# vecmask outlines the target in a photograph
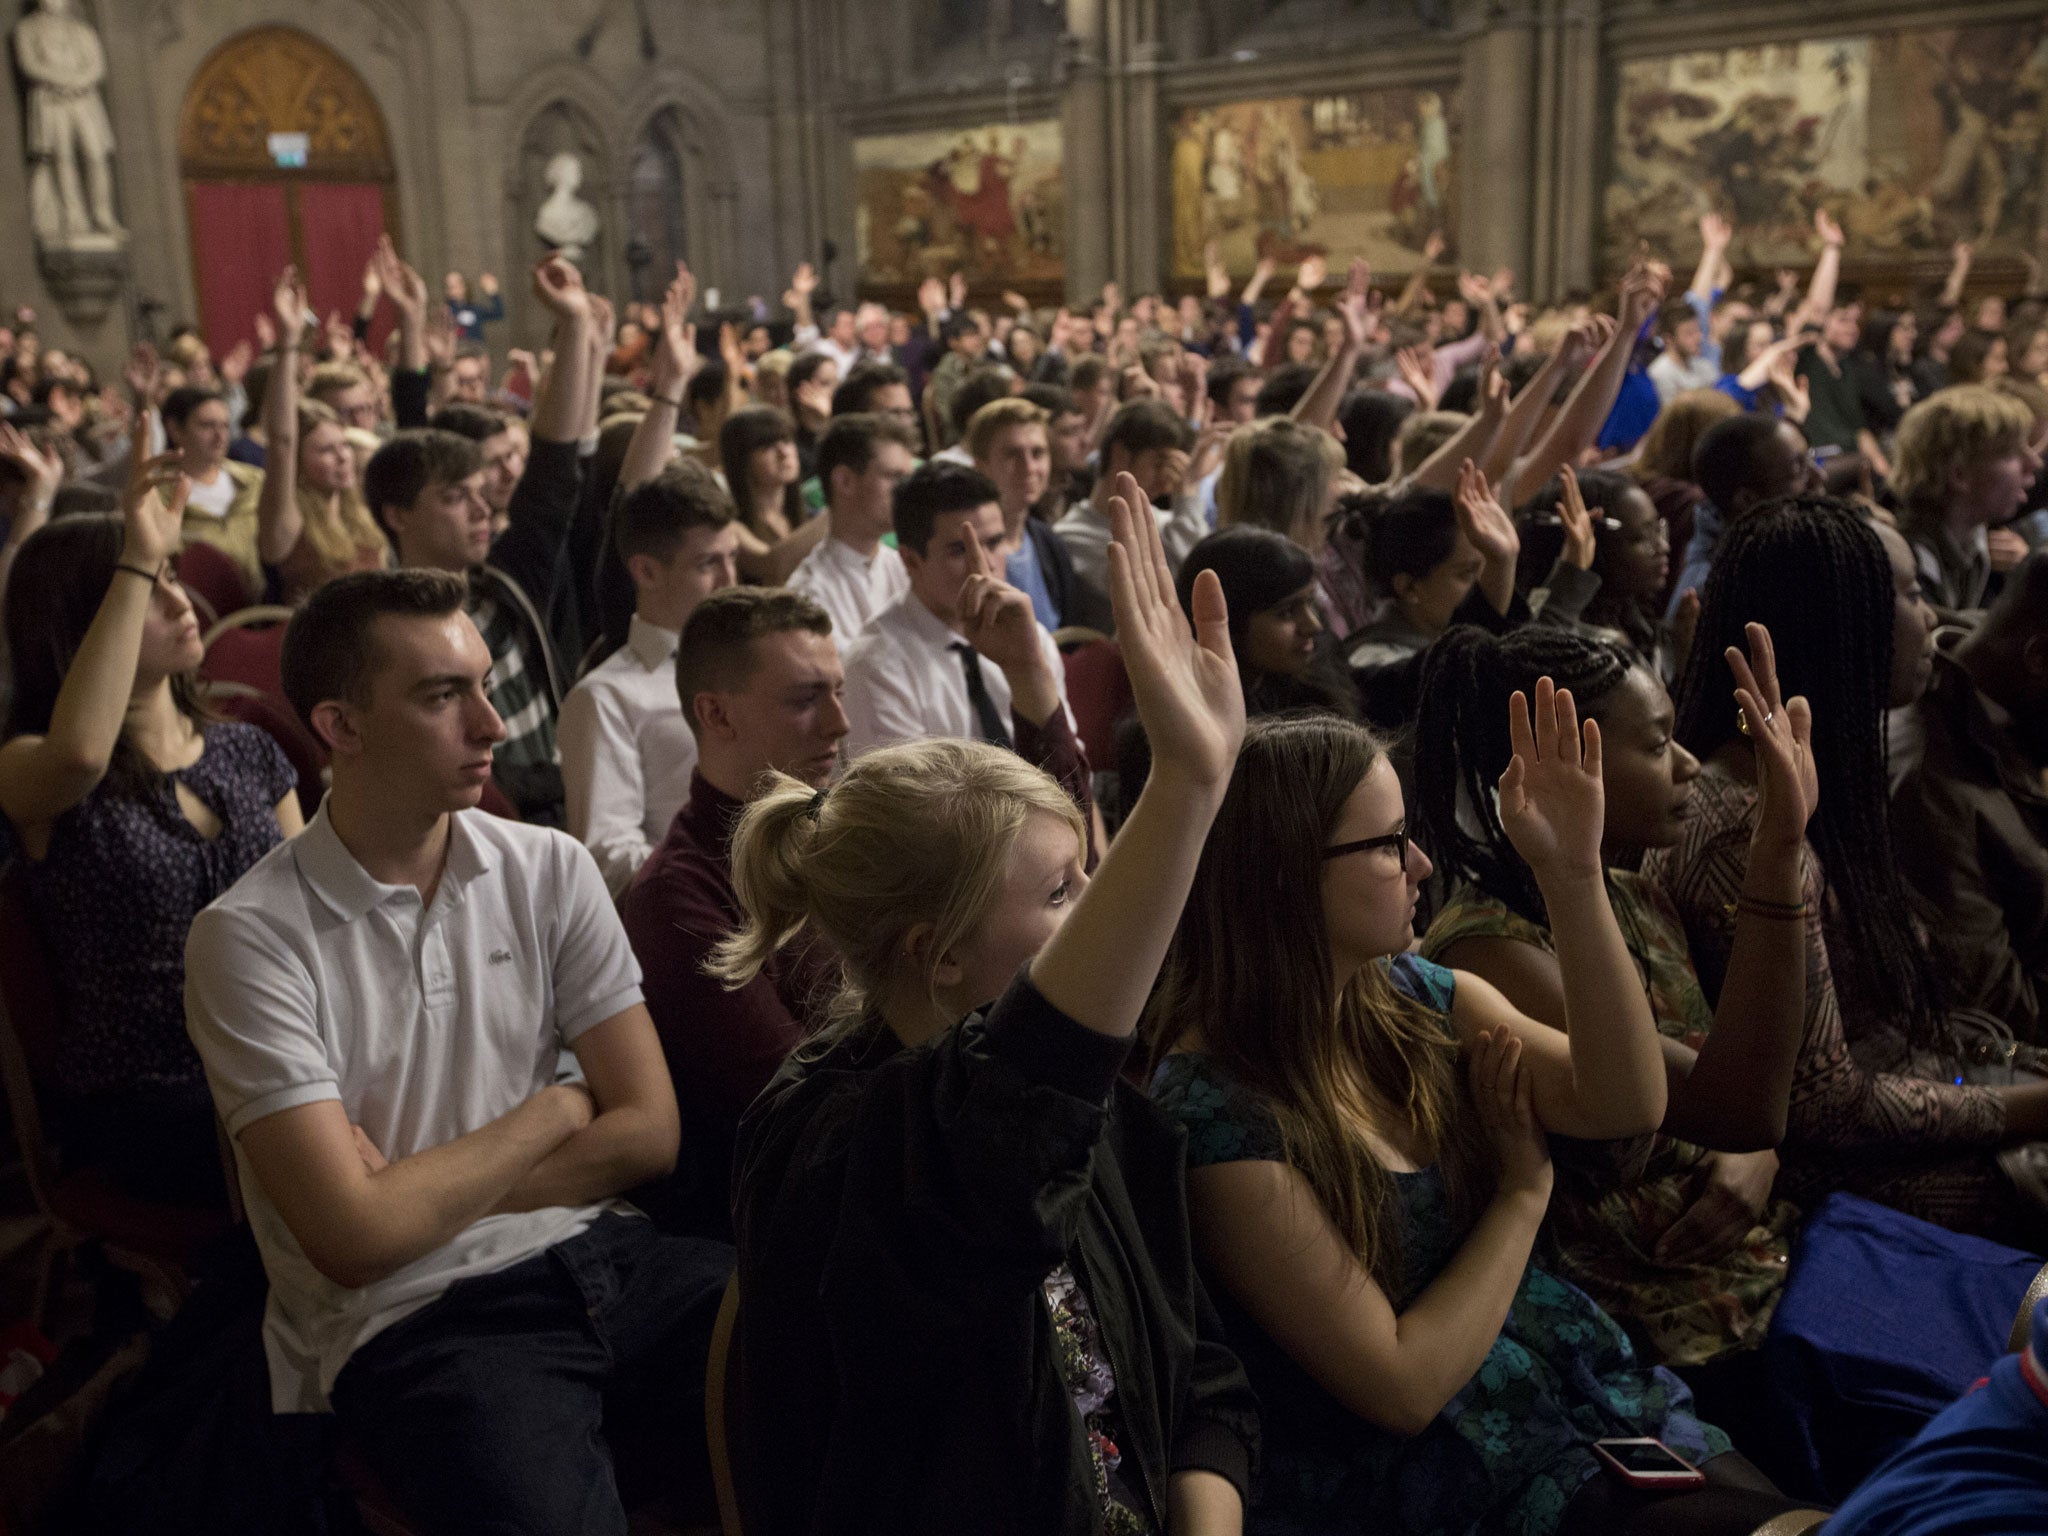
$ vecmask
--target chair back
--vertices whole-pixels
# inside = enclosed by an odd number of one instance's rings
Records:
[[[220,620],[204,636],[205,653],[200,666],[201,676],[212,682],[232,682],[282,699],[281,654],[285,622],[289,620],[292,609],[276,606],[244,607]]]
[[[177,558],[177,571],[180,582],[203,608],[209,627],[220,618],[246,608],[254,601],[256,595],[249,592],[241,569],[225,551],[204,539],[192,538],[183,543]]]
[[[705,1392],[705,1417],[710,1466],[718,1508],[720,1536],[744,1536],[731,1457],[732,1429],[738,1420],[738,1372],[732,1368],[739,1304],[737,1273],[728,1280],[714,1326],[708,1353]]]
[[[56,1004],[47,965],[30,922],[24,875],[18,859],[0,874],[0,1071],[18,1150],[23,1159],[35,1202],[46,1215],[51,1213],[50,1195],[56,1180],[57,1160],[45,1137],[37,1084],[46,1078],[57,1044]]]
[[[1115,726],[1133,703],[1134,695],[1115,641],[1100,637],[1084,643],[1063,655],[1066,691],[1082,745],[1092,767],[1101,770],[1115,767]]]
[[[259,727],[276,742],[298,774],[298,796],[303,816],[309,821],[317,811],[325,791],[329,753],[281,699],[245,684],[225,681],[210,684],[207,701],[222,717]]]

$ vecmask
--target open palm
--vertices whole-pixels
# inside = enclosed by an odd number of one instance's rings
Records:
[[[1569,690],[1558,690],[1549,676],[1537,682],[1533,716],[1527,696],[1517,689],[1509,703],[1509,721],[1513,756],[1499,783],[1499,818],[1515,848],[1540,879],[1550,875],[1599,875],[1603,867],[1600,848],[1604,817],[1600,732],[1597,723],[1588,720],[1581,728]]]
[[[1221,586],[1214,572],[1201,572],[1193,589],[1193,626],[1180,607],[1151,504],[1129,473],[1118,474],[1111,502],[1110,585],[1120,650],[1154,759],[1156,772],[1178,772],[1195,784],[1214,786],[1226,783],[1232,771],[1245,726],[1243,692],[1229,636],[1227,610]]]

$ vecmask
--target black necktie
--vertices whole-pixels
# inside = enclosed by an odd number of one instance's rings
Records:
[[[987,688],[981,671],[979,653],[964,640],[951,643],[950,648],[960,655],[963,664],[969,701],[975,712],[979,725],[980,739],[1005,748],[1012,746],[1011,737]]]

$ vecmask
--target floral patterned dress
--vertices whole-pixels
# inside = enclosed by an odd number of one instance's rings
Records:
[[[1586,1291],[1626,1328],[1645,1357],[1676,1366],[1699,1364],[1729,1349],[1761,1344],[1785,1281],[1798,1210],[1788,1202],[1774,1201],[1736,1250],[1705,1264],[1662,1264],[1654,1257],[1657,1241],[1698,1196],[1706,1149],[1667,1137],[1644,1138],[1645,1156],[1619,1180],[1611,1166],[1594,1173],[1562,1158],[1542,1249],[1546,1264]],[[1698,1051],[1714,1020],[1693,968],[1682,926],[1668,899],[1653,883],[1630,871],[1612,870],[1609,876],[1610,904],[1643,981],[1658,1031]],[[1506,938],[1554,954],[1550,933],[1468,886],[1460,888],[1432,922],[1420,945],[1422,954],[1437,960],[1463,938]]]
[[[1531,1264],[1524,1274],[1504,1326],[1479,1369],[1422,1433],[1407,1437],[1373,1425],[1350,1412],[1269,1339],[1219,1284],[1210,1288],[1264,1408],[1267,1451],[1247,1530],[1254,1533],[1371,1532],[1376,1536],[1450,1536],[1454,1533],[1552,1536],[1579,1487],[1599,1471],[1590,1443],[1602,1437],[1656,1436],[1696,1464],[1729,1450],[1728,1438],[1692,1416],[1688,1389],[1667,1370],[1638,1362],[1626,1335],[1583,1291]],[[1266,1100],[1199,1053],[1183,1053],[1163,1062],[1154,1084],[1154,1098],[1188,1130],[1190,1167],[1286,1159],[1280,1129]],[[1394,1176],[1405,1215],[1403,1275],[1390,1303],[1405,1311],[1453,1260],[1471,1230],[1454,1220],[1438,1168]],[[1453,999],[1453,974],[1415,955],[1389,961],[1393,983],[1407,995],[1447,1016]]]

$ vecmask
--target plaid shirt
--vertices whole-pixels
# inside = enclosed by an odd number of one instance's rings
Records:
[[[476,592],[468,610],[493,658],[488,693],[492,705],[502,718],[509,735],[495,750],[495,760],[508,766],[527,767],[558,762],[555,712],[547,692],[545,659],[525,654],[526,629],[516,609],[485,592]]]

